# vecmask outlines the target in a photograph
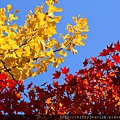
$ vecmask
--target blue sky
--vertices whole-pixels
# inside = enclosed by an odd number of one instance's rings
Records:
[[[58,0],[60,1],[58,6],[63,8],[63,12],[58,14],[62,16],[62,18],[60,22],[57,26],[58,33],[62,33],[62,34],[66,33],[65,26],[68,23],[74,24],[73,23],[72,17],[81,14],[81,17],[84,17],[88,19],[88,23],[90,30],[89,34],[88,32],[88,37],[86,41],[86,45],[83,47],[77,47],[77,49],[79,53],[75,55],[70,52],[69,52],[67,57],[65,60],[65,62],[60,65],[57,69],[52,67],[51,64],[48,68],[47,72],[36,76],[35,78],[31,77],[25,80],[25,84],[30,83],[28,82],[32,81],[36,84],[41,84],[47,81],[50,83],[52,82],[52,75],[55,71],[56,70],[60,70],[58,69],[65,66],[68,68],[70,68],[70,72],[74,74],[77,71],[82,68],[83,68],[83,64],[82,63],[84,60],[86,58],[98,56],[99,52],[103,50],[102,49],[106,48],[106,46],[111,44],[113,42],[117,42],[120,38],[120,6],[120,0],[114,0],[116,1],[110,0],[79,0],[79,3],[78,0]],[[16,0],[18,1],[12,0],[0,0],[0,7],[5,7],[6,9],[7,4],[9,4],[13,5],[13,10],[18,9],[21,11],[18,14],[19,20],[16,22],[20,25],[23,25],[25,20],[25,16],[29,11],[30,10],[34,10],[35,7],[40,5],[46,0]],[[59,35],[57,35],[57,39],[60,40]],[[59,79],[59,83],[63,82],[62,78],[60,81]]]

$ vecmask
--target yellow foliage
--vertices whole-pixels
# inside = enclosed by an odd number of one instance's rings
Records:
[[[60,34],[60,38],[64,39],[62,43],[52,36],[58,33],[56,28],[57,28],[56,24],[60,22],[61,18],[61,16],[57,16],[53,13],[58,12],[62,12],[62,8],[59,8],[54,5],[54,3],[58,4],[58,0],[46,0],[45,4],[48,6],[46,12],[43,12],[44,6],[44,4],[35,8],[35,12],[30,11],[26,16],[26,18],[25,22],[22,26],[18,26],[14,21],[18,19],[19,18],[15,15],[20,11],[18,9],[14,10],[14,13],[10,13],[12,8],[12,5],[8,4],[7,6],[7,10],[4,8],[0,8],[0,62],[0,72],[5,72],[7,73],[9,78],[19,80],[19,79],[24,80],[29,77],[32,76],[36,76],[36,74],[40,74],[43,72],[47,71],[47,68],[51,62],[53,67],[58,67],[63,61],[64,63],[65,58],[67,55],[67,51],[72,51],[75,55],[77,52],[77,50],[74,50],[75,46],[84,46],[85,44],[86,43],[82,40],[87,38],[87,35],[82,33],[89,32],[87,22],[88,22],[86,18],[80,18],[79,14],[77,19],[77,17],[73,17],[73,19],[75,23],[75,25],[67,24],[65,29],[69,32],[63,36],[62,34],[61,36]]]
[[[8,4],[7,6],[7,10],[9,13],[12,8],[12,5]]]
[[[15,24],[11,25],[11,29],[12,27],[15,31],[18,27],[18,25],[14,23]]]
[[[62,51],[61,49],[58,53],[59,55],[63,55],[65,58],[67,55],[67,53]]]
[[[17,16],[13,16],[15,15],[10,13],[9,16],[9,22],[13,22],[11,21],[16,20],[19,18]]]

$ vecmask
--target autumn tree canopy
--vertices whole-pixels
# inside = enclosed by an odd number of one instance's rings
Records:
[[[34,14],[30,9],[30,12],[26,15],[26,19],[24,25],[22,26],[17,25],[14,21],[18,19],[17,12],[18,14],[19,10],[14,10],[14,13],[11,13],[11,9],[15,9],[13,8],[15,7],[9,4],[7,6],[7,10],[4,8],[0,8],[0,62],[0,72],[3,72],[7,74],[10,79],[20,80],[24,80],[32,75],[33,77],[37,74],[41,74],[43,72],[47,71],[47,67],[51,62],[53,67],[58,67],[59,64],[62,63],[67,55],[67,51],[72,51],[74,55],[78,52],[75,49],[76,46],[84,46],[85,44],[84,40],[87,38],[87,34],[84,34],[89,31],[88,26],[88,22],[86,18],[81,18],[80,14],[79,13],[78,17],[73,17],[73,21],[75,22],[75,25],[67,24],[65,29],[69,32],[68,33],[64,35],[60,34],[61,42],[61,43],[55,38],[52,36],[59,33],[57,33],[56,24],[60,22],[61,16],[55,16],[54,12],[62,12],[62,8],[58,8],[54,5],[58,4],[58,0],[47,0],[40,6],[36,6]],[[43,8],[44,10],[46,12],[43,12]]]
[[[66,29],[69,33],[62,35],[60,33],[61,43],[52,35],[57,34],[56,24],[60,22],[61,16],[55,16],[54,13],[57,12],[62,12],[62,8],[58,8],[54,5],[58,4],[58,0],[46,0],[42,5],[35,8],[35,12],[30,11],[26,18],[25,24],[22,26],[17,25],[14,21],[18,19],[17,14],[20,10],[16,10],[11,14],[12,5],[8,4],[7,6],[7,10],[4,8],[0,8],[0,114],[7,114],[11,115],[15,114],[38,115],[43,115],[47,114],[52,115],[69,115],[73,114],[88,115],[111,115],[115,114],[116,115],[120,113],[120,81],[119,83],[120,75],[120,42],[113,43],[101,52],[99,54],[97,57],[86,58],[83,63],[84,65],[83,69],[79,69],[74,76],[70,71],[70,68],[64,67],[52,74],[53,78],[52,80],[52,84],[48,84],[45,82],[41,85],[36,85],[32,82],[27,85],[27,87],[24,86],[24,80],[29,77],[34,76],[43,72],[47,71],[47,67],[51,62],[53,67],[58,67],[58,65],[62,63],[67,56],[67,52],[70,51],[74,54],[79,53],[75,49],[76,46],[84,46],[85,44],[84,40],[88,37],[86,33],[89,31],[86,18],[81,18],[81,16],[73,17],[73,21],[75,22],[75,25],[67,24]],[[59,78],[64,78],[64,82],[61,84],[59,84]],[[46,8],[45,12],[42,11]]]
[[[82,63],[84,64],[84,68],[77,71],[75,75],[74,75],[70,73],[70,69],[66,67],[62,68],[61,67],[59,71],[54,71],[56,72],[52,74],[53,76],[53,80],[52,84],[47,84],[45,83],[41,85],[34,85],[34,83],[33,82],[29,83],[27,87],[26,88],[21,80],[18,84],[15,80],[13,80],[9,79],[5,73],[1,73],[0,76],[0,111],[1,113],[16,114],[20,113],[36,115],[46,114],[53,115],[69,115],[73,114],[88,115],[118,115],[120,111],[120,97],[119,99],[120,93],[120,81],[119,83],[120,75],[120,54],[119,56],[120,50],[120,45],[119,40],[118,42],[113,44],[113,43],[101,52],[100,53],[98,57],[92,57],[88,59],[87,59]],[[64,83],[60,84],[58,83],[60,77],[64,78]],[[28,98],[28,102],[26,99],[24,98]],[[27,94],[26,92],[27,89]]]

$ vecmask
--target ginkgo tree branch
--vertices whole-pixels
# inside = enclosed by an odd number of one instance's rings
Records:
[[[27,42],[30,42],[35,36],[36,30],[38,29],[35,29],[33,34],[31,35],[32,37],[27,41],[26,41],[19,46],[19,48],[27,44],[29,43]],[[14,52],[18,50],[19,49],[15,49],[11,52]],[[8,53],[7,52],[7,54],[8,54]]]
[[[10,71],[12,70],[10,69],[8,69],[5,65],[5,64],[1,59],[2,64],[3,62],[4,67],[6,70],[11,76],[14,81],[15,79],[13,75]],[[32,40],[35,35],[35,33],[34,33],[32,38],[27,41],[29,42],[26,42],[19,46],[19,48],[25,45]],[[64,48],[60,48],[58,49],[57,49],[53,51],[54,53],[59,51],[63,49]],[[31,59],[36,61],[41,58],[37,57],[35,58],[33,58]],[[75,37],[74,35],[73,39],[71,39],[71,42],[70,40],[66,47],[70,44]],[[14,52],[19,49],[15,49],[11,52]],[[13,68],[18,67],[16,65],[11,68]],[[30,61],[30,59],[26,61],[29,63]],[[36,31],[36,30],[35,29],[35,31]],[[8,54],[8,53],[7,52],[7,54]],[[21,62],[21,64],[22,64],[22,63]]]
[[[13,75],[10,71],[12,69],[8,69],[5,65],[5,63],[1,60],[0,60],[2,63],[4,67],[4,68],[6,71],[7,72],[11,75],[12,79],[16,81]]]
[[[58,49],[57,49],[53,51],[54,53],[59,51],[63,49],[64,48],[60,48]],[[41,58],[37,57],[35,58],[33,58],[31,59],[36,61]],[[72,41],[75,37],[75,35],[71,41],[69,41],[69,43],[65,46],[67,47]],[[28,62],[29,64],[30,61],[30,59],[25,62]],[[16,65],[11,68],[13,68],[18,67]],[[31,37],[31,39],[29,41],[33,39]],[[26,45],[24,44],[20,46]],[[21,64],[22,64],[22,63],[21,62]],[[11,70],[11,69],[10,68],[10,70]]]
[[[60,48],[58,49],[53,51],[54,53],[59,51],[63,49],[64,48]],[[37,57],[35,58],[33,58],[31,59],[36,61],[41,58]],[[29,63],[30,61],[30,59],[26,61]],[[14,68],[18,66],[16,66],[11,67]],[[21,62],[21,64],[22,64],[22,63]]]
[[[14,75],[10,72],[10,68],[9,70],[5,65],[5,63],[1,60],[0,60],[2,63],[6,71],[7,72],[11,75],[12,79],[16,81],[16,82],[20,87],[20,84],[18,82],[14,77]],[[24,95],[27,97],[29,97],[27,95],[23,90]]]
[[[57,28],[56,24],[60,22],[61,18],[61,16],[57,16],[53,14],[56,12],[62,12],[62,8],[60,7],[55,6],[54,3],[58,4],[58,0],[53,0],[49,1],[45,1],[44,3],[45,3],[47,7],[46,12],[42,12],[44,11],[44,4],[35,8],[35,12],[33,13],[30,9],[30,11],[26,16],[25,24],[22,26],[18,26],[17,23],[12,23],[14,24],[10,23],[19,18],[15,15],[20,10],[16,10],[13,14],[9,12],[12,10],[12,5],[8,4],[7,7],[7,12],[11,15],[7,16],[6,15],[5,8],[1,9],[4,15],[4,18],[2,22],[5,23],[4,19],[8,20],[9,24],[7,26],[3,25],[2,30],[2,34],[0,46],[1,46],[1,50],[0,55],[1,58],[8,67],[10,67],[9,72],[12,71],[13,74],[15,79],[20,79],[24,80],[29,77],[33,76],[33,77],[46,71],[50,63],[54,63],[51,65],[54,67],[59,67],[57,66],[63,62],[64,62],[65,58],[67,55],[66,51],[70,51],[71,50],[75,55],[77,52],[77,50],[74,50],[74,47],[83,45],[83,44],[79,42],[83,40],[81,39],[85,39],[88,37],[83,36],[82,33],[85,32],[89,32],[88,27],[87,23],[88,23],[86,18],[80,18],[80,15],[78,15],[78,20],[77,17],[73,17],[73,19],[76,25],[75,26],[68,24],[66,26],[67,31],[68,29],[69,35],[65,34],[65,36],[61,36],[64,41],[60,46],[60,43],[55,38],[51,40],[46,43],[47,39],[52,38],[53,38],[53,35],[57,34]],[[38,69],[35,71],[31,71],[35,68]],[[56,56],[55,52],[58,52],[58,56]],[[83,30],[81,32],[77,31],[79,30]],[[41,63],[35,63],[36,61]],[[5,32],[7,34],[4,34],[4,30]],[[62,50],[66,50],[65,52]],[[5,41],[3,40],[6,39]],[[12,62],[9,61],[14,61]]]
[[[8,51],[6,54],[12,53],[16,51],[21,47],[25,45],[29,42],[35,37],[35,33],[33,33],[31,36],[33,36],[27,41],[26,41],[20,45],[18,49],[15,49],[11,51]],[[33,31],[36,32],[37,29],[36,29]],[[5,54],[0,54],[0,55],[4,55]]]

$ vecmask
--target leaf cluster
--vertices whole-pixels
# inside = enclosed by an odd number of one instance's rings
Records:
[[[83,63],[84,64],[84,68],[79,70],[75,75],[71,74],[69,70],[69,68],[63,67],[65,68],[60,68],[60,71],[56,71],[53,75],[53,83],[51,84],[46,84],[46,81],[44,84],[40,85],[35,85],[31,82],[26,88],[23,83],[19,81],[19,86],[16,81],[8,79],[6,74],[1,72],[0,77],[0,113],[9,114],[20,114],[18,113],[37,115],[43,115],[47,114],[52,115],[72,115],[70,114],[93,115],[118,115],[120,111],[120,81],[119,83],[120,75],[120,68],[119,66],[120,62],[120,58],[119,54],[120,50],[120,45],[118,40],[118,42],[109,46],[101,52],[100,53],[98,57],[91,57],[90,59],[86,59]],[[59,84],[58,80],[61,76],[62,74],[64,77],[65,82],[61,84]],[[22,93],[25,93],[27,98],[28,98],[28,101],[25,100],[25,95]],[[105,60],[101,58],[105,56]],[[112,57],[114,56],[118,56],[116,58]],[[25,92],[27,89],[27,93]]]
[[[82,40],[87,38],[87,35],[84,33],[89,31],[87,22],[88,23],[86,18],[80,18],[80,15],[78,15],[78,20],[76,17],[72,17],[76,25],[72,26],[73,25],[67,24],[66,29],[67,29],[69,33],[65,35],[64,36],[60,35],[63,40],[61,44],[57,39],[53,37],[57,32],[57,23],[59,23],[61,19],[61,16],[56,16],[55,13],[58,12],[62,12],[62,8],[59,8],[54,5],[58,4],[58,0],[46,0],[43,5],[35,7],[35,13],[30,10],[29,14],[26,15],[26,19],[24,25],[22,26],[17,25],[14,21],[18,19],[17,15],[16,14],[20,11],[15,9],[14,13],[11,13],[12,7],[12,5],[8,4],[7,6],[7,10],[4,8],[0,8],[0,32],[1,30],[0,37],[0,72],[3,72],[7,74],[10,79],[20,80],[24,80],[29,77],[33,76],[33,77],[37,75],[47,71],[47,67],[52,63],[53,68],[54,67],[59,67],[57,66],[63,62],[64,62],[65,58],[67,55],[67,51],[73,51],[71,52],[76,53],[78,52],[74,49],[76,45],[77,46],[82,46],[85,44]],[[46,7],[43,6],[47,5],[47,10]]]

